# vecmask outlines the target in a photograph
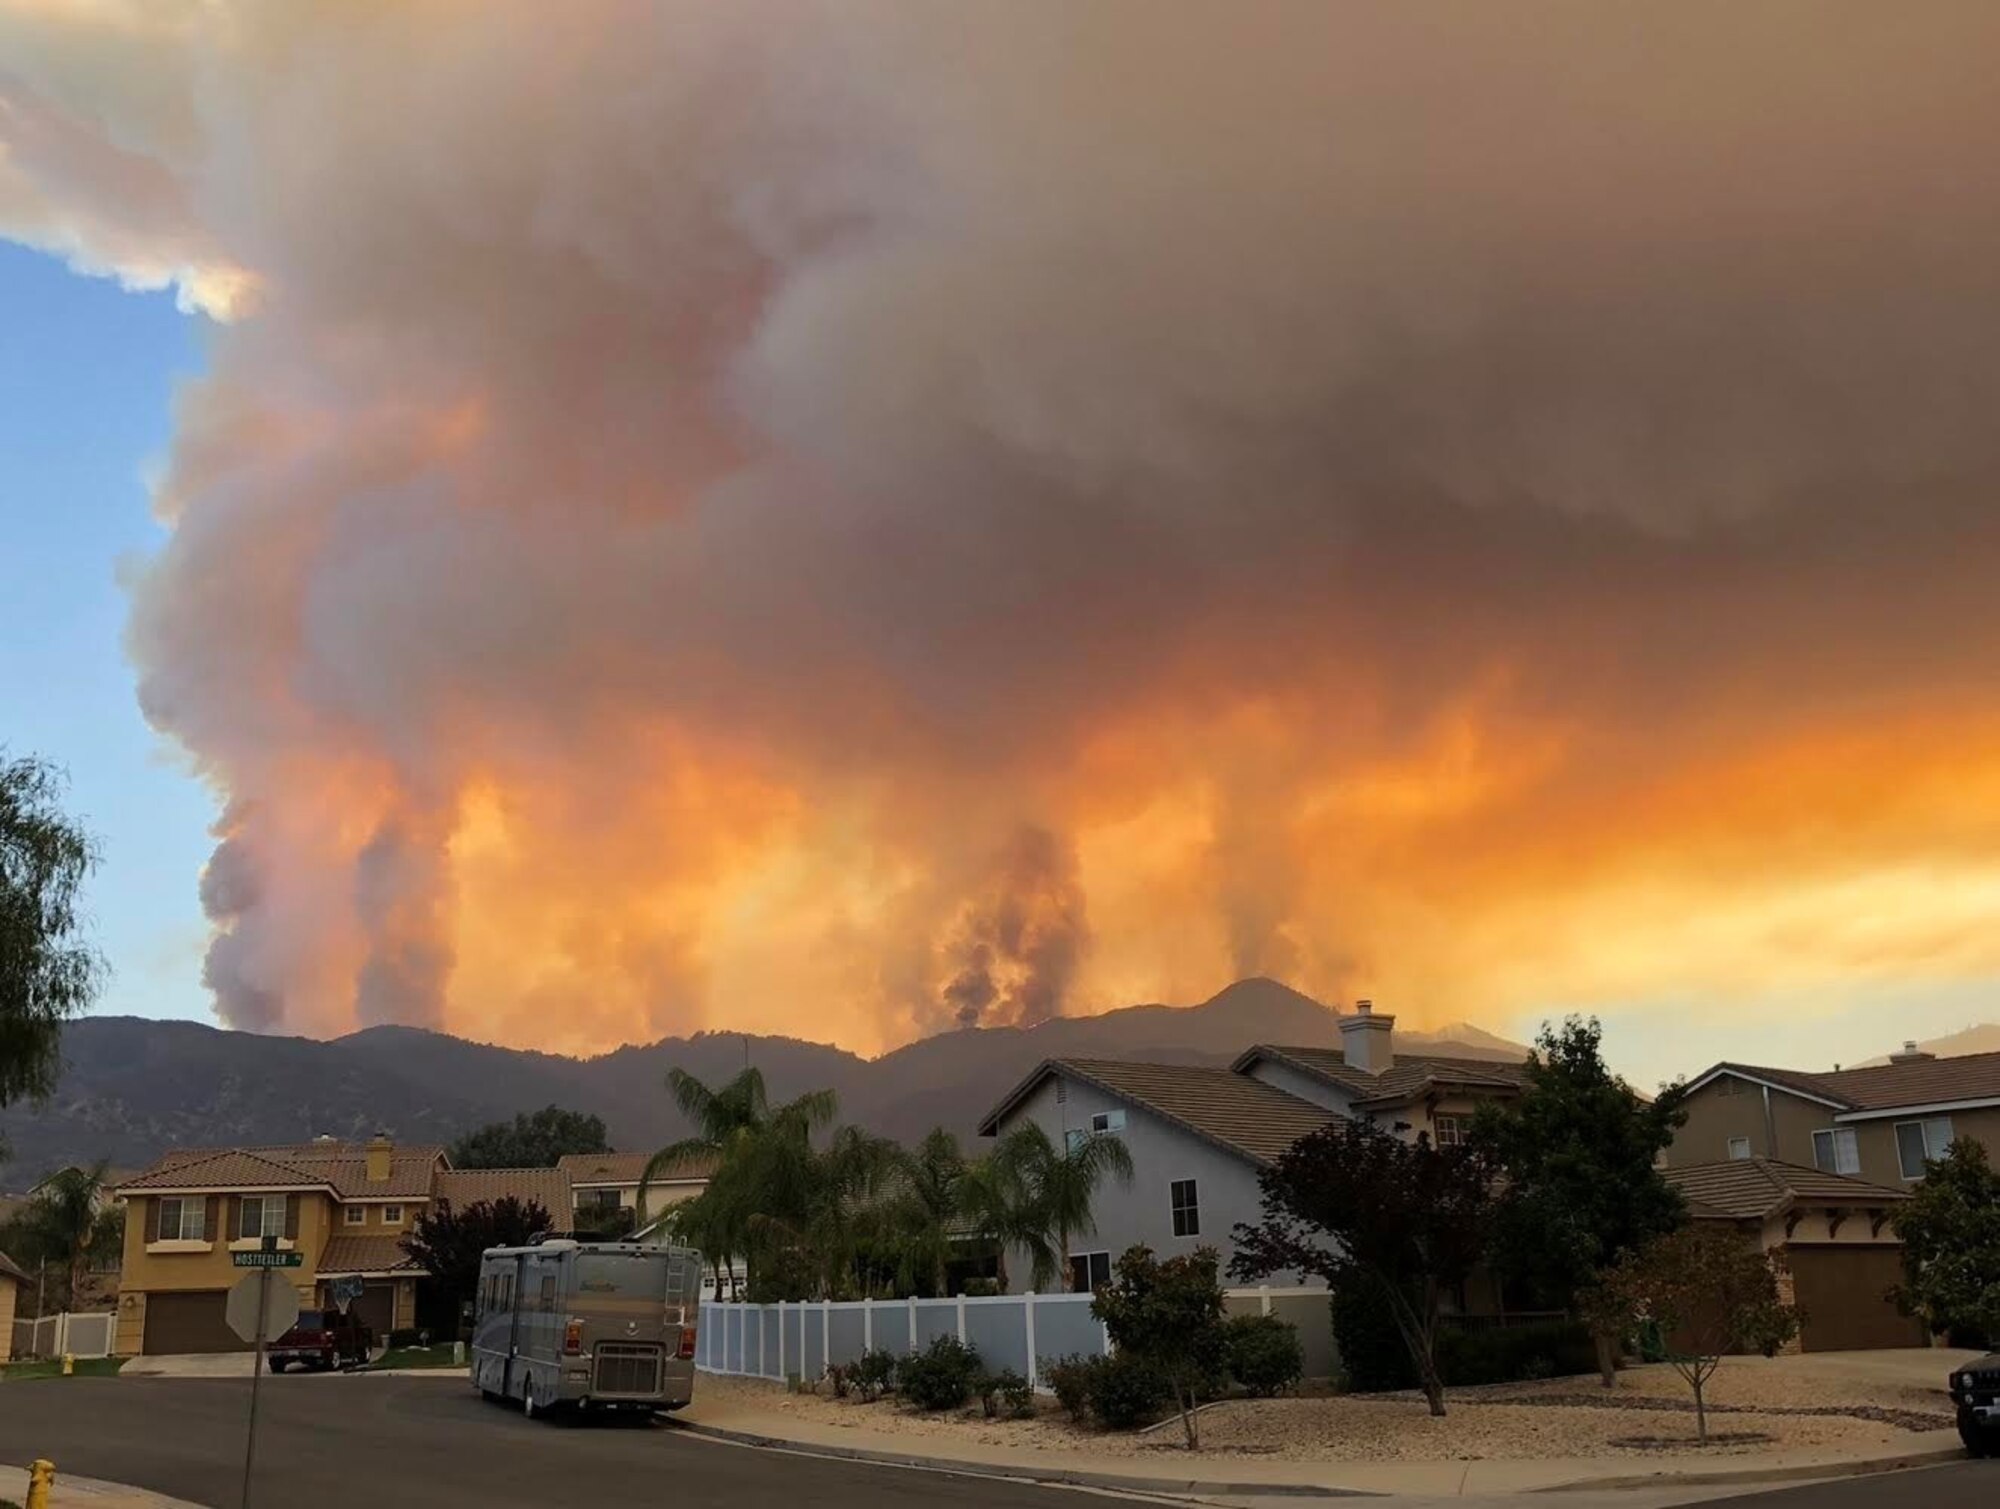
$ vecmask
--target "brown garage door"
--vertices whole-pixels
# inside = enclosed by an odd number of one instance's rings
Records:
[[[226,1295],[224,1291],[168,1293],[155,1291],[147,1296],[143,1348],[147,1355],[248,1351],[248,1346],[229,1329],[224,1316]]]
[[[1900,1246],[1789,1245],[1785,1252],[1794,1278],[1795,1302],[1805,1314],[1799,1343],[1805,1352],[1920,1347],[1928,1342],[1922,1323],[1901,1314],[1885,1294],[1902,1279]]]
[[[372,1331],[378,1344],[385,1344],[393,1327],[394,1305],[394,1286],[392,1282],[368,1282],[363,1293],[354,1303],[351,1309],[356,1317]]]

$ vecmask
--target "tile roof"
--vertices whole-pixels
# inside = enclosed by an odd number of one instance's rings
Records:
[[[415,1268],[416,1262],[402,1251],[399,1238],[391,1235],[350,1236],[337,1234],[329,1239],[315,1271],[321,1276],[363,1273],[378,1273]]]
[[[30,1282],[28,1275],[15,1264],[4,1252],[0,1252],[0,1275],[13,1279],[23,1284]]]
[[[1390,1068],[1377,1075],[1347,1065],[1341,1049],[1258,1044],[1242,1055],[1233,1066],[1239,1073],[1258,1057],[1274,1059],[1356,1094],[1362,1103],[1398,1104],[1417,1098],[1434,1088],[1465,1087],[1502,1092],[1519,1091],[1526,1083],[1526,1064],[1430,1055],[1397,1055]]]
[[[635,1185],[639,1183],[652,1153],[612,1153],[599,1154],[568,1154],[559,1158],[558,1165],[568,1176],[573,1184],[602,1184]],[[713,1173],[717,1160],[714,1155],[704,1155],[690,1160],[670,1174],[659,1175],[655,1182],[674,1180],[706,1179]]]
[[[365,1145],[341,1143],[310,1144],[240,1148],[178,1148],[168,1150],[151,1168],[119,1185],[120,1191],[196,1187],[222,1189],[257,1185],[330,1186],[346,1199],[389,1199],[420,1200],[430,1198],[432,1176],[444,1151],[437,1145],[398,1146],[392,1149],[390,1176],[385,1182],[368,1181]]]
[[[121,1186],[121,1192],[159,1188],[171,1189],[296,1188],[329,1186],[333,1182],[322,1172],[282,1163],[245,1150],[205,1151],[201,1156],[166,1160]]]
[[[1053,1059],[1045,1062],[1015,1089],[981,1124],[982,1132],[995,1127],[1007,1111],[1050,1073],[1064,1073],[1092,1084],[1253,1162],[1269,1163],[1299,1139],[1335,1120],[1335,1114],[1259,1081],[1225,1069],[1101,1059]]]
[[[1736,1219],[1761,1219],[1795,1204],[1867,1207],[1903,1202],[1909,1198],[1906,1192],[1801,1165],[1755,1157],[1665,1169],[1661,1171],[1668,1182],[1685,1196],[1696,1213]]]
[[[1702,1079],[1719,1072],[1731,1072],[1795,1089],[1802,1093],[1833,1102],[1848,1111],[1889,1111],[1901,1108],[1975,1100],[2000,1099],[2000,1052],[1931,1058],[1852,1069],[1817,1073],[1724,1062],[1703,1074]]]
[[[524,1202],[537,1201],[557,1219],[557,1226],[565,1226],[572,1206],[571,1179],[561,1168],[529,1168],[525,1169],[494,1169],[450,1170],[437,1174],[432,1194],[459,1209],[480,1201],[492,1201],[511,1196]]]

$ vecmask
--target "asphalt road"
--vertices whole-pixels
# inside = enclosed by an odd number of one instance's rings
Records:
[[[640,1496],[694,1509],[742,1509],[781,1504],[788,1509],[906,1509],[937,1505],[984,1509],[1068,1509],[1087,1501],[1065,1490],[763,1452],[699,1440],[670,1426],[533,1421],[483,1400],[457,1380],[284,1376],[264,1380],[252,1504],[271,1509],[511,1509],[540,1509]],[[197,1503],[235,1509],[240,1491],[249,1381],[103,1378],[0,1383],[0,1462],[22,1467],[44,1455],[62,1471],[133,1484]]]
[[[1915,1471],[1869,1475],[1820,1484],[1713,1501],[1730,1509],[1964,1509],[2000,1502],[2000,1460],[1966,1461]]]

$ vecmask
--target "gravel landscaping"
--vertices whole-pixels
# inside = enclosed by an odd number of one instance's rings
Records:
[[[1813,1364],[1814,1358],[1727,1361],[1710,1385],[1712,1441],[1698,1446],[1691,1397],[1675,1373],[1661,1365],[1621,1372],[1616,1389],[1604,1391],[1593,1376],[1460,1390],[1448,1395],[1448,1417],[1433,1420],[1418,1395],[1359,1395],[1228,1401],[1207,1407],[1202,1416],[1203,1450],[1293,1461],[1541,1460],[1582,1456],[1655,1458],[1664,1454],[1727,1458],[1798,1449],[1876,1447],[1886,1452],[1913,1445],[1913,1432],[1948,1430],[1953,1422],[1942,1390],[1909,1381]],[[694,1418],[704,1402],[751,1407],[813,1423],[943,1442],[969,1442],[1041,1451],[1148,1457],[1182,1450],[1177,1424],[1136,1435],[1077,1428],[1047,1399],[1028,1420],[986,1420],[977,1409],[924,1416],[889,1398],[871,1404],[786,1391],[780,1384],[704,1375],[697,1384]]]

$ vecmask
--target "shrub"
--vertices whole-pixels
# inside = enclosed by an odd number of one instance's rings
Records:
[[[1056,1359],[1041,1359],[1040,1372],[1073,1424],[1083,1424],[1089,1412],[1092,1361],[1075,1353]]]
[[[1440,1376],[1447,1385],[1459,1387],[1596,1372],[1597,1364],[1590,1329],[1581,1321],[1554,1321],[1467,1331],[1447,1326],[1439,1335],[1438,1362]]]
[[[864,1353],[850,1366],[849,1375],[863,1402],[873,1402],[884,1392],[895,1386],[898,1369],[898,1358],[886,1349],[875,1349]]]
[[[1130,1430],[1156,1419],[1172,1395],[1169,1382],[1156,1365],[1149,1360],[1130,1352],[1120,1352],[1090,1360],[1088,1394],[1090,1412],[1103,1427],[1113,1430]]]
[[[1225,1322],[1225,1354],[1228,1373],[1252,1396],[1269,1397],[1297,1385],[1303,1374],[1303,1351],[1294,1326],[1272,1315],[1241,1315]]]
[[[1012,1369],[1003,1369],[997,1373],[980,1372],[973,1382],[973,1391],[979,1398],[986,1418],[998,1418],[1003,1412],[1012,1417],[1027,1417],[1033,1413],[1033,1392],[1027,1380]]]
[[[940,1336],[922,1353],[903,1360],[898,1371],[898,1388],[905,1399],[922,1411],[936,1411],[954,1408],[964,1404],[974,1391],[975,1382],[983,1372],[977,1351],[952,1336]]]
[[[386,1345],[397,1349],[425,1347],[429,1344],[429,1331],[412,1328],[397,1328],[388,1333]]]
[[[1382,1297],[1370,1285],[1353,1283],[1337,1286],[1331,1295],[1332,1327],[1346,1386],[1358,1392],[1382,1392],[1416,1387],[1418,1380],[1409,1350]]]
[[[852,1367],[838,1364],[830,1364],[825,1367],[824,1380],[830,1387],[835,1398],[845,1398],[849,1396],[853,1384]]]

